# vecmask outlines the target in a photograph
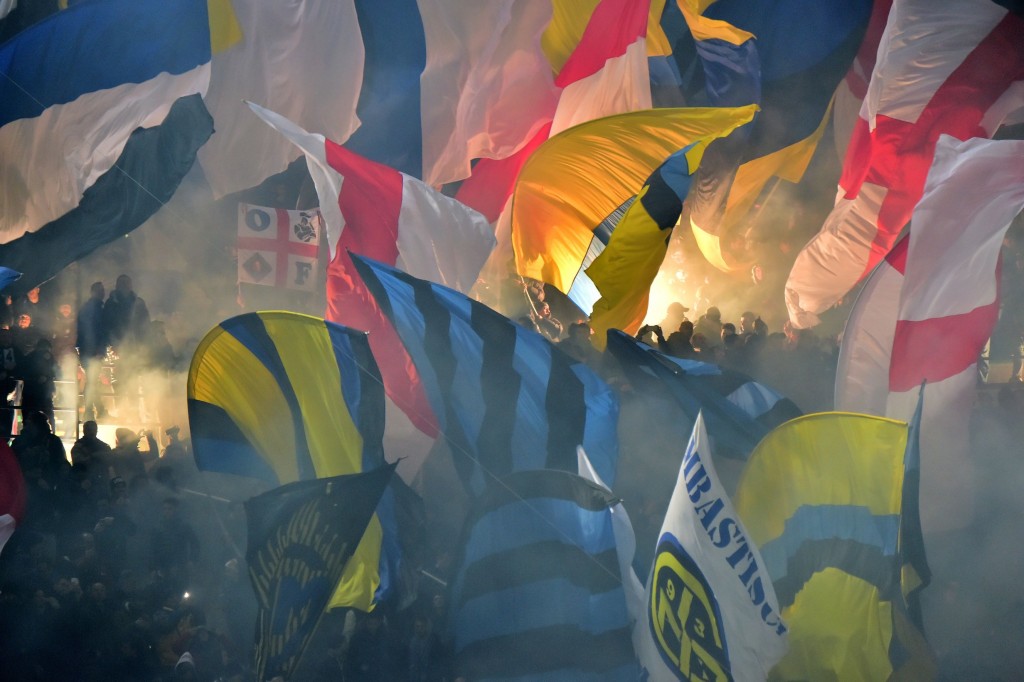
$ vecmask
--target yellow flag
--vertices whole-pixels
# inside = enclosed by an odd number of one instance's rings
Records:
[[[749,120],[755,110],[752,105],[733,109],[709,108],[661,109],[632,112],[591,121],[566,130],[545,142],[530,158],[519,175],[513,196],[512,215],[512,241],[519,273],[551,284],[566,293],[583,261],[593,237],[593,229],[638,191],[650,174],[671,154],[700,138],[730,130]]]
[[[679,220],[683,201],[688,193],[691,176],[699,164],[707,145],[713,140],[724,136],[753,117],[756,107],[746,107],[747,115],[745,119],[730,121],[729,127],[699,138],[682,150],[671,155],[649,178],[636,199],[616,227],[606,248],[585,271],[602,296],[594,305],[590,320],[596,347],[603,349],[608,328],[619,328],[631,334],[636,332],[646,315],[650,288],[664,259],[672,230]]]
[[[924,679],[934,676],[934,666],[922,637],[905,618],[900,585],[899,540],[907,427],[904,422],[864,415],[833,412],[803,416],[772,430],[751,454],[733,500],[751,539],[758,545],[772,579],[784,620],[790,626],[789,651],[773,670],[770,679],[872,681],[898,678],[912,669]],[[908,655],[895,666],[889,655],[895,648]]]

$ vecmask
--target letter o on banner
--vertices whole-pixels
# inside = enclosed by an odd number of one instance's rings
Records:
[[[248,228],[255,232],[260,232],[264,231],[270,227],[272,223],[272,218],[268,212],[258,207],[251,207],[246,211],[245,221]]]

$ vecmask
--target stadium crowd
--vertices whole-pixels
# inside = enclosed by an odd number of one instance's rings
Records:
[[[244,561],[245,519],[240,500],[262,491],[258,484],[200,473],[177,426],[160,433],[119,427],[109,445],[99,438],[97,423],[147,420],[146,400],[118,401],[119,420],[112,422],[101,393],[142,396],[138,386],[145,371],[179,371],[184,349],[174,350],[127,276],[119,277],[109,298],[98,281],[75,317],[68,303],[54,301],[49,311],[37,288],[4,306],[0,320],[3,396],[8,398],[16,382],[22,382],[23,427],[11,443],[27,483],[27,516],[0,555],[0,630],[5,633],[0,653],[0,679],[162,682],[166,680],[251,680],[256,608]],[[444,582],[453,539],[434,537],[422,562],[417,598],[400,609],[387,604],[369,615],[341,610],[329,612],[307,659],[303,680],[454,680],[450,642],[446,638]],[[639,329],[638,339],[671,355],[715,363],[747,373],[793,399],[806,412],[830,408],[837,342],[785,326],[774,332],[756,312],[744,311],[732,321],[707,301],[671,303],[659,323]],[[549,287],[514,276],[479,297],[519,323],[544,335],[574,358],[592,365],[623,390],[624,413],[629,411],[629,390],[590,341],[591,327],[569,301]],[[638,572],[644,573],[645,547],[653,547],[664,511],[661,495],[645,494],[645,473],[625,477],[624,483],[639,541]],[[69,452],[53,431],[54,383],[62,371],[73,376],[81,392],[82,433]],[[981,424],[990,437],[1009,441],[1019,429],[1017,395],[1007,385],[995,404],[984,403]]]

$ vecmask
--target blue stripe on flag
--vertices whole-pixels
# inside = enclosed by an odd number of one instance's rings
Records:
[[[420,103],[420,78],[426,62],[426,43],[421,17],[416,0],[356,0],[356,9],[364,43],[365,57],[364,74],[357,112],[362,123],[345,144],[348,149],[414,177],[422,177],[422,141]]]
[[[786,522],[784,532],[778,537],[766,543],[760,550],[766,567],[774,582],[786,575],[788,560],[807,542],[823,540],[848,540],[879,549],[884,556],[895,556],[899,529],[899,515],[875,515],[866,507],[842,505],[801,506]]]
[[[862,31],[869,18],[872,4],[869,0],[852,0],[845,2],[822,2],[818,0],[782,0],[774,3],[767,10],[759,0],[718,0],[706,9],[704,16],[724,21],[755,35],[763,79],[766,83],[793,75],[825,59],[835,51],[856,31]]]
[[[475,642],[501,636],[513,635],[521,631],[565,624],[562,613],[590,613],[590,618],[577,624],[580,629],[588,633],[597,634],[621,628],[628,619],[622,587],[598,595],[565,579],[553,579],[487,593],[462,605],[456,616],[455,640],[460,649]],[[515,620],[493,616],[512,612],[517,614]]]
[[[472,530],[465,554],[465,565],[469,565],[493,554],[551,540],[576,545],[589,554],[597,554],[615,548],[609,517],[605,510],[595,512],[584,510],[572,501],[547,498],[542,498],[521,502],[515,502],[493,510],[479,520]],[[572,523],[564,523],[557,527],[542,521],[549,518],[572,519]]]
[[[161,73],[181,74],[211,61],[210,34],[206,0],[105,0],[79,3],[32,26],[0,46],[0,100],[0,127],[19,119],[36,117],[49,107],[74,101],[80,96],[125,84],[146,82]]]

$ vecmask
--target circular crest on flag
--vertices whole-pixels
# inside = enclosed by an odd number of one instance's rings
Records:
[[[304,211],[299,213],[299,221],[293,225],[293,231],[297,239],[302,242],[308,243],[316,240],[317,234],[315,224],[318,218],[317,214]]]
[[[648,608],[649,623],[656,647],[663,660],[679,680],[714,680],[718,682],[731,682],[733,678],[729,670],[727,644],[718,603],[705,577],[695,562],[670,533],[664,533],[659,540],[653,571]]]

